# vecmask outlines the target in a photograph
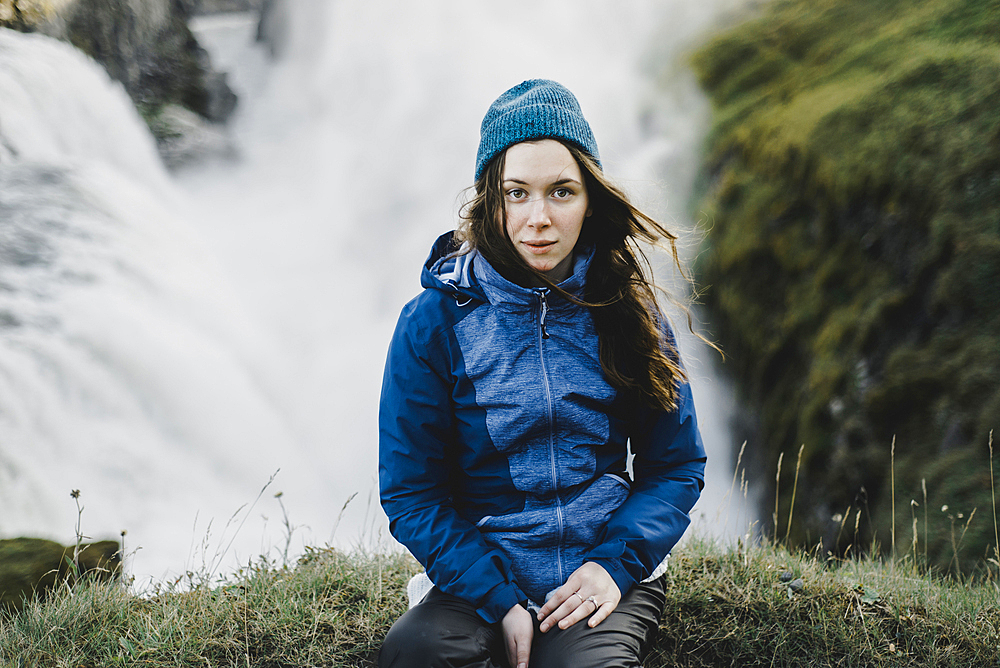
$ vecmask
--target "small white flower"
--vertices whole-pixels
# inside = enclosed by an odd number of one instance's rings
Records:
[[[947,512],[948,508],[948,505],[946,504],[942,506],[941,511],[942,512]]]

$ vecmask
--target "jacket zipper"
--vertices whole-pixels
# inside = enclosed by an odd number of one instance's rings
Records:
[[[543,340],[548,339],[545,321],[548,310],[547,299],[548,289],[539,289],[535,291],[539,301],[540,308],[538,334],[539,353],[542,372],[543,385],[546,398],[549,429],[549,447],[551,479],[556,503],[555,507],[558,531],[557,554],[558,581],[562,584],[565,580],[563,569],[561,548],[563,540],[564,526],[563,511],[559,494],[554,439],[555,435],[554,414],[553,402],[545,358]]]

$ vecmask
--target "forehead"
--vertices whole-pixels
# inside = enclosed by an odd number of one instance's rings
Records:
[[[579,166],[567,147],[558,141],[550,139],[522,142],[511,146],[507,149],[504,161],[503,178],[528,182],[537,181],[554,181],[568,178],[583,182]]]

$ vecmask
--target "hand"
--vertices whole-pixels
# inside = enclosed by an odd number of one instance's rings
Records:
[[[516,605],[510,609],[501,622],[509,664],[515,668],[527,668],[534,629],[530,613],[520,605]]]
[[[592,628],[597,626],[614,611],[621,599],[621,593],[616,583],[602,566],[593,562],[586,562],[567,579],[566,583],[556,590],[538,613],[538,618],[541,622],[540,629],[544,633],[557,623],[560,629],[568,628],[577,622],[589,616],[588,625]]]

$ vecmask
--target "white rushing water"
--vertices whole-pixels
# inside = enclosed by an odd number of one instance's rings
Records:
[[[185,216],[184,199],[162,167],[154,143],[124,92],[100,67],[69,46],[44,37],[0,30],[0,536],[34,535],[74,542],[77,510],[69,491],[81,489],[83,534],[96,538],[117,538],[120,530],[130,531],[125,547],[141,547],[133,561],[136,574],[161,576],[201,567],[201,549],[192,549],[193,533],[208,537],[210,519],[215,520],[206,560],[224,554],[224,524],[243,503],[251,502],[276,468],[287,469],[304,488],[316,489],[319,482],[267,386],[267,361],[275,357],[242,311],[239,300],[199,233]],[[242,560],[261,551],[262,523],[254,514],[251,533],[226,556]]]
[[[273,64],[251,40],[255,26],[248,16],[227,15],[201,19],[197,31],[242,98],[232,129],[242,157],[189,168],[175,177],[164,174],[147,133],[122,91],[95,65],[67,47],[42,37],[0,31],[0,537],[30,533],[71,542],[77,513],[68,491],[82,489],[84,533],[102,539],[128,528],[127,550],[141,545],[129,567],[140,578],[172,576],[218,558],[229,567],[286,542],[278,491],[294,529],[293,543],[378,546],[386,530],[376,499],[377,405],[385,350],[400,307],[419,290],[418,272],[433,238],[454,226],[459,192],[471,182],[480,119],[497,94],[526,78],[556,78],[576,93],[598,139],[606,171],[626,187],[644,209],[686,231],[685,206],[709,110],[679,58],[687,46],[739,0],[651,0],[482,3],[458,0],[399,3],[384,0],[290,1],[291,39],[283,57]],[[731,535],[746,526],[739,504],[722,503],[732,477],[729,391],[717,380],[706,348],[688,335],[682,341],[711,458],[708,484],[695,519],[716,535]],[[250,506],[273,473],[280,470],[257,505]],[[665,77],[658,88],[651,78],[666,61]],[[339,523],[341,506],[356,493]]]

